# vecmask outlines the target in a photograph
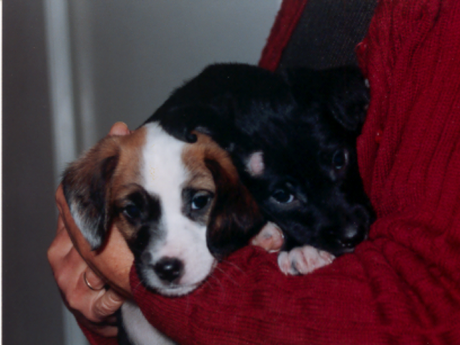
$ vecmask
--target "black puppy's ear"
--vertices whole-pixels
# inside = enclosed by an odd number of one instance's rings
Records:
[[[313,107],[319,106],[326,110],[326,114],[347,130],[359,133],[363,124],[365,119],[370,98],[369,89],[363,76],[359,68],[352,66],[341,67],[324,70],[314,70],[303,68],[293,69],[285,71],[285,75],[291,87],[291,90],[298,103],[304,107],[307,111]]]
[[[236,172],[230,172],[222,167],[217,161],[209,159],[205,161],[206,165],[213,175],[216,187],[215,199],[208,226],[207,235],[207,244],[210,251],[216,259],[221,259],[240,248],[248,244],[249,240],[258,233],[264,223],[264,220],[261,214],[258,206],[246,187],[240,181]]]
[[[63,180],[63,189],[65,197],[75,222],[90,245],[92,250],[97,250],[103,243],[109,226],[111,221],[110,216],[110,211],[108,205],[110,189],[108,188],[119,159],[118,147],[111,137],[104,139],[91,149],[82,157],[68,167],[64,173]]]
[[[358,68],[350,67],[343,67],[332,69],[326,72],[326,78],[328,79],[330,91],[330,101],[327,101],[330,111],[335,120],[341,124],[346,129],[350,131],[360,132],[365,119],[370,98],[369,87],[368,89],[367,82]]]

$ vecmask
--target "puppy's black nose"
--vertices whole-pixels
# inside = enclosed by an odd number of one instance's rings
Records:
[[[358,228],[360,227],[350,226],[343,232],[342,236],[338,239],[338,241],[342,248],[353,248],[365,239],[365,233]]]
[[[159,260],[154,266],[154,270],[159,278],[167,282],[171,283],[178,279],[182,276],[184,268],[183,262],[176,258],[165,257]]]

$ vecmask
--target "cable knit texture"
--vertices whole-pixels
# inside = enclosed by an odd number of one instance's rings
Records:
[[[143,289],[133,268],[131,278],[135,299],[151,323],[182,344],[460,344],[460,142],[460,2],[456,0],[382,0],[371,23],[367,37],[358,47],[360,63],[371,84],[371,102],[366,123],[358,143],[360,167],[365,186],[379,217],[372,227],[369,240],[361,244],[354,253],[340,257],[331,265],[304,277],[287,277],[280,273],[276,263],[276,256],[250,246],[239,251],[220,264],[209,279],[192,294],[178,298],[168,298],[156,295]]]

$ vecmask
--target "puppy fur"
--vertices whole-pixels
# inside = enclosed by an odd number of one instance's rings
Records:
[[[181,140],[191,142],[195,140],[192,131],[196,130],[209,135],[222,147],[229,152],[242,179],[256,200],[266,218],[282,230],[284,235],[283,253],[308,245],[336,256],[353,251],[356,245],[366,238],[368,229],[374,218],[370,203],[364,191],[358,168],[356,149],[356,141],[364,121],[369,95],[364,79],[357,68],[345,67],[322,71],[303,69],[290,70],[278,75],[257,67],[241,64],[217,64],[207,68],[200,74],[175,91],[147,122],[157,120],[166,131]],[[291,267],[286,273],[299,273],[297,267]],[[286,260],[281,260],[280,266],[286,267]]]
[[[164,295],[176,296],[189,293],[200,285],[212,270],[216,262],[229,253],[247,244],[249,238],[255,235],[263,225],[263,218],[256,203],[246,188],[241,182],[228,154],[206,135],[198,134],[198,140],[192,144],[180,141],[166,133],[157,123],[151,122],[128,135],[106,137],[64,171],[63,188],[72,216],[94,251],[102,247],[108,231],[113,224],[121,231],[134,255],[136,268],[142,282],[147,287]],[[149,325],[135,305],[127,303],[122,309],[129,338],[136,344],[170,342]]]
[[[127,136],[112,136],[104,139],[66,170],[63,180],[64,193],[75,221],[94,250],[101,248],[110,225],[115,224],[121,231],[134,255],[137,268],[142,280],[147,286],[164,294],[178,295],[186,293],[197,286],[209,273],[216,260],[246,244],[249,237],[255,235],[263,223],[258,207],[246,188],[240,181],[237,173],[227,153],[204,135],[199,135],[199,140],[193,144],[182,142],[169,135],[156,123],[149,123]],[[176,266],[172,273],[167,271],[168,266]]]

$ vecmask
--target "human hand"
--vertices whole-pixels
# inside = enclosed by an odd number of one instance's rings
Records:
[[[117,332],[115,313],[124,301],[123,297],[110,288],[106,290],[104,281],[100,278],[91,270],[75,248],[71,240],[64,224],[62,216],[58,217],[57,234],[48,251],[48,258],[55,278],[65,304],[83,326],[102,336],[109,337],[116,336]]]
[[[132,254],[122,236],[114,226],[111,230],[104,248],[96,252],[91,251],[89,245],[74,222],[64,196],[62,186],[59,186],[55,196],[59,212],[57,235],[48,251],[48,259],[52,268],[55,278],[65,303],[76,317],[78,321],[91,330],[103,336],[115,336],[118,330],[114,325],[115,319],[113,315],[119,308],[125,299],[131,296],[129,281],[129,273],[133,260]],[[131,133],[124,123],[116,123],[110,131],[109,135],[126,135]],[[111,286],[108,290],[104,289],[105,282]]]

